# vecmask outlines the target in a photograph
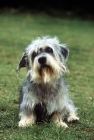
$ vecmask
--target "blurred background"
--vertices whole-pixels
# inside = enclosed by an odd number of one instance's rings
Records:
[[[84,19],[87,18],[94,18],[94,6],[93,1],[89,0],[87,1],[83,0],[85,1],[78,0],[80,1],[70,0],[62,0],[64,1],[58,0],[26,0],[28,1],[24,0],[15,0],[17,1],[9,0],[1,0],[0,5],[0,10],[11,10],[13,12],[24,12],[28,11],[31,12],[29,11],[36,12],[45,12],[50,15],[67,16],[71,17],[76,16],[78,16]]]

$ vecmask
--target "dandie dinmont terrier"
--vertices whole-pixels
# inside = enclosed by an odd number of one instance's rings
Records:
[[[28,46],[23,54],[21,59],[17,68],[17,72],[19,72],[20,68],[25,67],[27,67],[27,78],[26,82],[24,82],[21,88],[20,95],[20,110],[19,117],[20,115],[19,127],[24,127],[32,125],[36,122],[38,121],[45,120],[51,120],[59,126],[67,128],[67,124],[64,122],[65,118],[68,122],[76,121],[80,119],[76,116],[76,109],[72,101],[69,97],[68,92],[68,86],[65,81],[64,77],[67,71],[66,61],[67,61],[69,53],[69,51],[66,46],[67,45],[61,44],[60,44],[58,39],[57,38],[57,37],[52,38],[45,36],[47,37],[38,38],[35,40]]]

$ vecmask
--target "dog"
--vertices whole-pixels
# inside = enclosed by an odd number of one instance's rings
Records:
[[[66,63],[68,59],[69,54],[69,50],[65,44],[61,44],[60,45],[59,40],[56,36],[52,38],[48,36],[45,36],[40,38],[40,37],[35,40],[33,40],[31,44],[26,48],[22,56],[17,68],[17,74],[20,70],[20,68],[25,67],[27,68],[27,76],[26,74],[27,79],[23,84],[21,88],[20,93],[19,105],[20,111],[19,115],[20,119],[19,123],[19,127],[24,127],[31,126],[37,122],[40,121],[48,121],[52,120],[57,126],[64,127],[64,128],[68,127],[64,120],[68,121],[66,122],[71,122],[78,121],[79,119],[76,115],[76,109],[72,101],[69,96],[68,86],[64,79],[66,74],[68,70]]]

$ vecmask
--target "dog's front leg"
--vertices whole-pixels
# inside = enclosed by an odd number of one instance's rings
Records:
[[[66,123],[64,122],[63,122],[61,114],[57,113],[54,113],[53,117],[52,118],[53,122],[58,126],[60,126],[66,128],[68,127]]]
[[[33,112],[31,115],[27,115],[27,114],[21,112],[19,115],[21,119],[20,118],[19,124],[18,122],[19,127],[26,127],[31,126],[35,123],[36,119],[36,117]]]
[[[70,122],[75,122],[79,120],[79,117],[76,116],[76,109],[73,104],[72,102],[73,101],[69,102],[68,107],[68,116],[67,121]]]

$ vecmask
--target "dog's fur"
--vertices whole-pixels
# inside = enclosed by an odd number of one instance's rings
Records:
[[[38,38],[35,40],[28,46],[23,54],[21,59],[17,68],[17,72],[19,72],[20,68],[23,67],[27,67],[27,80],[22,86],[20,93],[20,110],[19,117],[20,115],[19,127],[25,127],[33,124],[37,121],[45,120],[49,120],[51,119],[59,126],[63,127],[67,127],[67,125],[64,121],[65,118],[68,122],[76,121],[80,119],[76,116],[76,108],[75,108],[73,103],[69,97],[68,94],[68,86],[64,80],[64,77],[67,71],[66,61],[67,61],[69,53],[69,51],[66,46],[67,45],[61,44],[60,44],[58,39],[56,37],[52,38],[46,36],[42,38]]]

